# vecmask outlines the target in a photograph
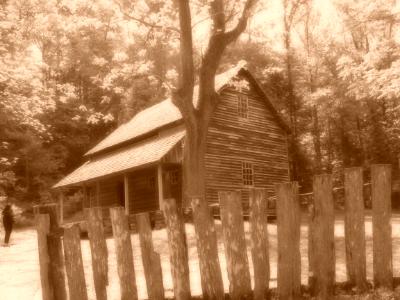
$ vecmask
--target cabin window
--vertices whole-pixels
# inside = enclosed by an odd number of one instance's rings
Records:
[[[170,184],[173,185],[177,185],[179,182],[179,172],[178,170],[174,170],[169,172],[169,176]]]
[[[254,173],[253,166],[251,163],[247,162],[242,162],[242,181],[243,185],[248,186],[253,186],[254,184]]]
[[[238,116],[241,118],[248,118],[248,99],[247,95],[240,94],[239,93],[237,97],[238,99]]]

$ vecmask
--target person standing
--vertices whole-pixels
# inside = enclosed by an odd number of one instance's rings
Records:
[[[10,243],[9,242],[13,226],[14,222],[14,218],[12,209],[10,204],[7,204],[3,210],[2,214],[3,220],[3,224],[5,231],[5,237],[4,242],[6,246]]]

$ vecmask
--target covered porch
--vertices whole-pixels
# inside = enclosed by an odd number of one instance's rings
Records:
[[[64,203],[66,199],[65,194],[69,188],[80,188],[83,196],[82,209],[92,207],[103,207],[107,217],[109,207],[118,206],[123,206],[128,215],[144,212],[158,212],[162,206],[163,199],[172,197],[180,204],[182,199],[182,140],[185,131],[180,128],[175,128],[118,150],[93,157],[79,168],[67,176],[54,186],[58,191],[61,210],[60,214],[63,221],[64,217]]]
[[[82,187],[84,197],[83,202],[83,208],[100,206],[106,208],[116,206],[124,206],[127,214],[134,214],[142,212],[147,212],[156,211],[161,209],[163,199],[173,197],[177,202],[181,202],[182,178],[181,165],[176,163],[160,163],[154,166],[128,172],[107,178],[85,183]]]

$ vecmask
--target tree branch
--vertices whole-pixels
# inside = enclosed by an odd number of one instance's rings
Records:
[[[164,26],[153,23],[147,21],[143,18],[139,18],[129,14],[125,11],[121,3],[117,0],[115,0],[115,2],[119,7],[120,10],[125,17],[131,20],[135,21],[153,29],[155,28],[158,29],[164,29],[172,31],[177,32],[179,33],[179,29],[176,28],[171,26]]]
[[[257,0],[248,0],[245,4],[244,8],[243,9],[242,14],[235,28],[230,31],[225,33],[224,35],[224,39],[226,44],[227,45],[234,41],[239,37],[241,33],[243,33],[247,26],[247,22],[250,15],[251,10],[254,6],[256,4]]]
[[[235,28],[228,32],[217,31],[213,30],[213,34],[211,35],[208,47],[202,61],[202,64],[200,69],[199,88],[199,103],[198,107],[200,116],[202,116],[203,121],[207,121],[207,119],[211,114],[217,103],[219,98],[215,90],[215,75],[224,51],[229,44],[237,39],[242,32],[246,29],[248,19],[251,11],[257,0],[247,0],[245,4],[241,15]],[[224,19],[224,23],[225,23],[225,14],[221,15]],[[217,11],[212,12],[216,13]]]
[[[221,33],[225,32],[225,14],[224,9],[223,0],[213,0],[210,4],[210,15],[212,19],[213,23],[213,27],[212,30],[213,34],[217,33]]]

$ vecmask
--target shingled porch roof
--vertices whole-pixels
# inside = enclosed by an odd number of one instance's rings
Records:
[[[159,161],[184,137],[185,133],[184,127],[180,126],[181,127],[166,131],[137,143],[129,145],[115,151],[107,153],[103,155],[94,157],[86,162],[81,166],[58,182],[53,188],[57,188],[70,186],[96,179],[104,177],[111,174],[115,175],[129,171],[141,166],[149,166]]]

